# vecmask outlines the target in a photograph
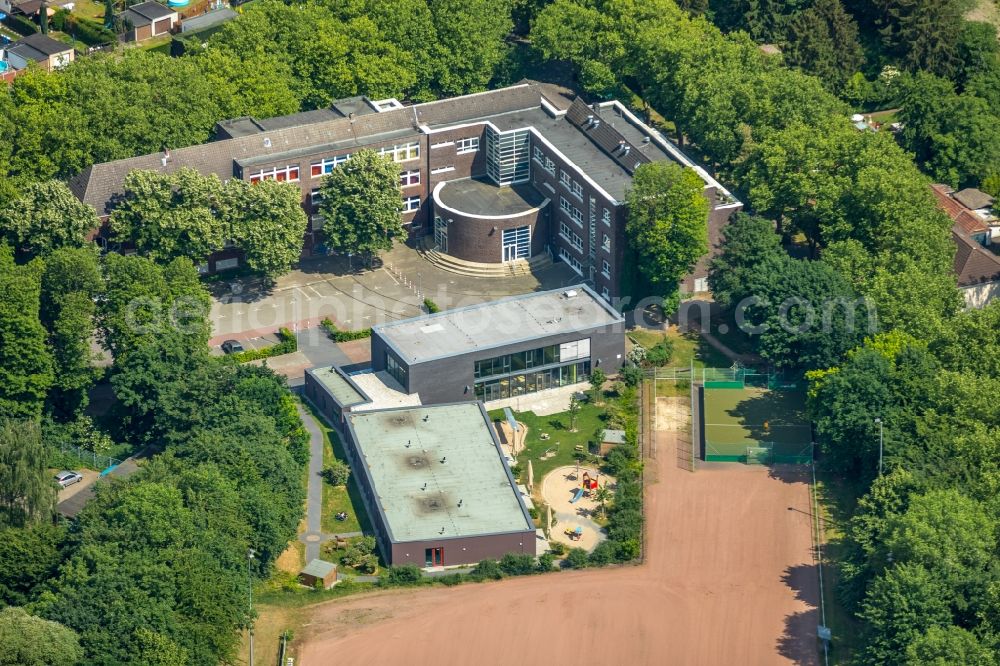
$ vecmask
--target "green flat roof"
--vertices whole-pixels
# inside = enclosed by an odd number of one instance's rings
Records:
[[[368,397],[364,395],[331,366],[330,367],[316,368],[311,371],[316,380],[324,386],[341,406],[345,406],[368,402]]]
[[[497,443],[488,417],[477,402],[351,413],[348,423],[375,493],[392,541],[396,543],[517,532],[534,532],[534,527]]]
[[[337,568],[335,564],[318,559],[312,559],[300,573],[323,578]]]

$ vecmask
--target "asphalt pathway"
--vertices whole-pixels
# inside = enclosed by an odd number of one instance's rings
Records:
[[[305,545],[305,558],[306,564],[319,557],[321,546],[325,536],[322,532],[321,526],[322,508],[322,478],[324,437],[316,420],[300,403],[297,407],[301,419],[310,437],[310,457],[308,471],[307,500],[307,530],[298,537]]]

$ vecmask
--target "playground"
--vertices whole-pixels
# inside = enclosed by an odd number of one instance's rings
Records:
[[[550,532],[550,539],[564,544],[571,548],[578,547],[591,551],[606,538],[599,523],[593,519],[600,514],[600,503],[597,498],[597,488],[606,486],[613,491],[615,487],[615,481],[612,477],[601,474],[594,467],[580,466],[564,466],[556,469],[546,475],[542,482],[541,491],[542,498],[552,510],[555,524]]]
[[[797,388],[767,388],[747,386],[724,386],[712,387],[712,382],[707,382],[701,392],[704,459],[708,461],[759,463],[809,463],[812,455],[811,425],[805,415],[805,393]]]

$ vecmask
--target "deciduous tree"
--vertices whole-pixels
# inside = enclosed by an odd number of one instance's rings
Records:
[[[293,184],[266,181],[253,185],[241,180],[235,179],[226,184],[222,197],[221,208],[227,236],[243,251],[248,267],[272,279],[288,271],[301,255],[303,240],[308,221],[301,205],[301,191]]]
[[[0,425],[0,478],[0,527],[22,527],[33,522],[47,520],[55,507],[56,487],[47,466],[48,451],[42,440],[39,425],[32,421],[1,420]]]
[[[93,208],[77,199],[65,184],[58,181],[44,181],[26,185],[18,198],[0,210],[0,231],[14,247],[29,256],[43,255],[61,247],[79,247],[85,243],[88,235],[98,227],[99,221]]]
[[[321,199],[318,212],[324,219],[324,235],[330,248],[340,253],[361,254],[370,259],[382,251],[391,249],[393,240],[405,233],[400,219],[401,193],[399,182],[399,167],[387,158],[371,150],[360,150],[347,161],[324,178],[321,185]]]
[[[84,657],[77,634],[66,626],[30,614],[21,607],[9,607],[0,611],[0,665],[9,666],[60,666],[79,663]]]

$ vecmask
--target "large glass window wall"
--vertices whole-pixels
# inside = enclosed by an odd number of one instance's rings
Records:
[[[484,402],[519,396],[544,390],[586,381],[591,371],[591,362],[587,360],[534,371],[523,372],[475,382],[475,394],[478,399]]]

